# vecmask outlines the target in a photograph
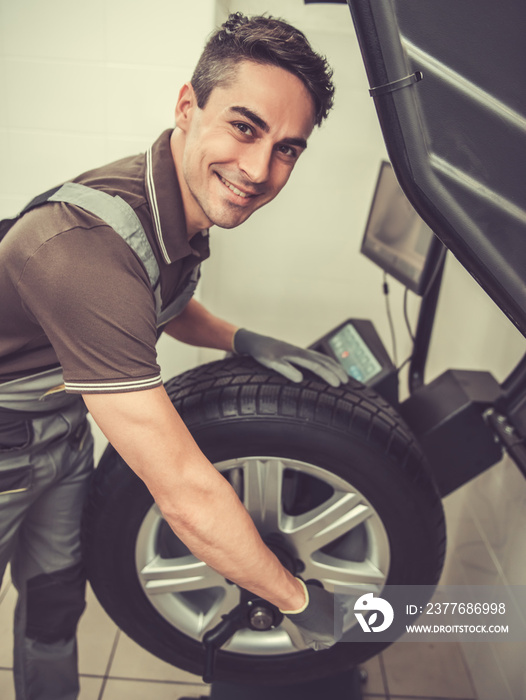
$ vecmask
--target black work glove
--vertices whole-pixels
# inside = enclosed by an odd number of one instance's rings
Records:
[[[349,377],[341,365],[327,355],[311,350],[306,350],[277,339],[251,332],[245,329],[240,329],[234,334],[233,347],[235,353],[249,355],[261,364],[281,374],[293,382],[300,382],[303,378],[301,371],[294,367],[293,364],[307,369],[316,374],[332,386],[336,387],[343,383],[347,383]]]
[[[341,639],[343,632],[343,612],[335,608],[335,599],[333,595],[317,584],[300,581],[303,585],[306,593],[306,606],[300,612],[288,611],[281,611],[298,629],[305,644],[315,650],[328,649]]]

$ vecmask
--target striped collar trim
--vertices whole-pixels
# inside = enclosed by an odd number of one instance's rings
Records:
[[[147,151],[146,158],[146,181],[150,200],[152,217],[156,234],[157,241],[164,261],[168,264],[172,262],[167,250],[164,239],[162,229],[158,203],[156,194],[154,178],[153,178],[152,147]]]

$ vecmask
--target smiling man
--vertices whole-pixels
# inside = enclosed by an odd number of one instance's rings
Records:
[[[299,157],[305,148],[315,122],[314,106],[308,90],[298,77],[276,66],[255,63],[251,61],[242,63],[235,68],[235,79],[215,89],[210,96],[204,109],[198,107],[196,94],[191,84],[186,84],[181,91],[176,112],[177,128],[172,135],[172,150],[177,170],[182,173],[181,187],[189,235],[214,224],[227,228],[238,226],[256,210],[271,201],[285,185]]]
[[[9,561],[19,596],[15,633],[15,685],[18,700],[71,700],[78,695],[75,630],[84,606],[84,584],[79,541],[81,507],[93,461],[85,407],[117,450],[148,487],[168,523],[194,554],[232,581],[289,612],[308,645],[319,649],[334,643],[331,596],[293,577],[265,545],[234,491],[198,448],[164,391],[154,348],[161,330],[183,342],[247,354],[291,380],[300,381],[305,367],[335,387],[348,379],[341,368],[327,357],[241,328],[216,317],[191,297],[199,276],[199,265],[208,255],[208,227],[234,228],[277,195],[286,183],[316,124],[320,124],[332,106],[333,88],[326,60],[314,53],[303,34],[280,20],[235,14],[210,38],[191,81],[182,87],[176,106],[176,129],[164,132],[146,154],[131,157],[86,173],[36,198],[14,219],[0,223],[0,516],[0,577]]]

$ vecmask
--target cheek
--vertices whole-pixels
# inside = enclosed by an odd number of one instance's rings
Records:
[[[193,133],[191,139],[192,147],[200,161],[204,161],[208,163],[221,162],[235,158],[239,147],[239,143],[229,135],[219,128],[203,128]]]
[[[292,172],[294,166],[289,166],[280,162],[275,164],[273,170],[272,174],[272,178],[273,188],[278,192],[285,186],[289,179]]]

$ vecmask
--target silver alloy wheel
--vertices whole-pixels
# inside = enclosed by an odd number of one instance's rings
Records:
[[[390,552],[387,534],[379,515],[369,501],[347,481],[323,468],[296,460],[271,457],[248,457],[220,462],[214,466],[232,483],[262,536],[279,532],[303,567],[301,575],[304,580],[317,579],[330,591],[344,592],[350,601],[367,592],[380,593],[386,581],[389,569]],[[139,531],[136,546],[136,567],[141,584],[153,607],[173,626],[193,639],[200,641],[206,632],[216,626],[224,615],[239,603],[239,589],[190,553],[168,528],[158,508],[154,505],[148,512]],[[279,627],[264,633],[247,629],[238,631],[223,648],[228,651],[246,654],[268,655],[299,652],[305,648],[295,632],[295,627],[285,618]],[[298,482],[307,479],[309,488],[322,493],[322,501],[312,508],[291,510],[287,503],[288,495]]]

